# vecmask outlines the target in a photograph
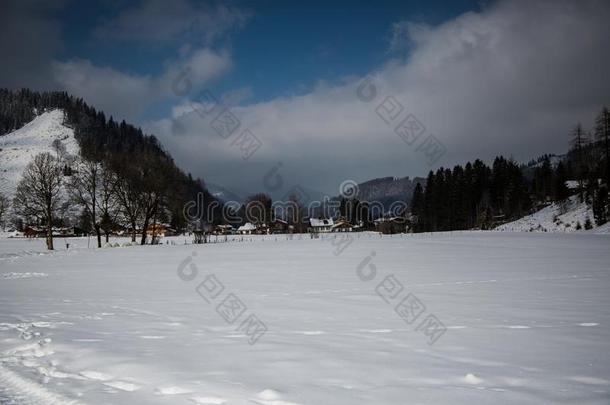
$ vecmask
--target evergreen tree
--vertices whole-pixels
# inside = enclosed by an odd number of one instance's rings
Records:
[[[568,180],[565,167],[563,163],[559,162],[556,169],[555,173],[554,200],[557,201],[562,201],[569,197],[569,191],[566,185],[566,181]]]
[[[425,204],[423,188],[419,182],[418,182],[415,187],[411,201],[410,210],[411,210],[411,214],[415,216],[416,220],[414,227],[414,231],[418,232],[425,230]]]
[[[604,150],[604,157],[605,165],[603,165],[604,169],[604,177],[606,185],[610,185],[610,159],[609,155],[610,143],[610,112],[607,107],[603,107],[602,111],[599,114],[596,119],[595,126],[595,135],[597,140],[602,143]]]
[[[580,201],[584,203],[584,183],[583,181],[586,176],[587,168],[586,169],[587,164],[586,160],[584,147],[588,144],[588,137],[582,128],[581,124],[579,122],[572,132],[571,139],[571,144],[576,153],[577,165],[577,178],[579,182],[579,191]]]

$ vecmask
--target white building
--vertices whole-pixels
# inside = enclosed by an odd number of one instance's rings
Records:
[[[253,224],[248,222],[244,225],[240,226],[237,231],[238,234],[252,234],[256,230],[256,226]]]
[[[320,233],[331,232],[334,225],[334,223],[333,219],[322,219],[310,218],[310,232],[315,233]]]

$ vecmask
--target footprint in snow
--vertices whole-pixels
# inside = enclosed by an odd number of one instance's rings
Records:
[[[81,371],[80,375],[88,379],[93,380],[103,381],[107,381],[112,380],[113,376],[103,373],[95,371],[86,370],[82,372]]]
[[[141,388],[141,387],[135,384],[123,381],[111,381],[107,382],[102,383],[109,387],[117,389],[124,391],[132,392],[137,390]]]
[[[265,389],[254,396],[254,397],[250,398],[250,401],[262,405],[299,405],[299,404],[292,402],[282,400],[279,392],[272,389]]]
[[[155,391],[156,396],[157,395],[176,395],[192,393],[194,391],[177,386],[164,386],[162,387],[157,387]]]
[[[312,336],[315,335],[321,335],[326,333],[322,331],[298,331],[294,333],[300,334]]]
[[[469,384],[475,385],[479,384],[484,381],[483,380],[471,373],[468,373],[464,378],[463,376],[463,381]]]
[[[216,397],[192,397],[194,398],[190,398],[190,400],[199,405],[221,405],[226,403],[226,400],[222,398]]]

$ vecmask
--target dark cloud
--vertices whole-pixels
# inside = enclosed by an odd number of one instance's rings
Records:
[[[19,88],[23,87],[49,89],[53,87],[53,82],[49,70],[50,60],[62,49],[61,34],[61,26],[57,19],[53,17],[53,13],[60,9],[66,1],[57,1],[53,2],[28,0],[18,1],[7,0],[0,3],[0,54],[2,58],[0,65],[0,85],[12,88]]]

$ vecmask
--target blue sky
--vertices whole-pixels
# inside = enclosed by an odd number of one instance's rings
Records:
[[[524,162],[546,153],[565,153],[570,131],[579,120],[587,130],[601,107],[609,104],[610,82],[605,79],[610,68],[607,39],[610,35],[610,3],[605,0],[547,0],[319,2],[248,1],[218,2],[188,0],[96,1],[4,0],[0,5],[0,87],[67,91],[117,119],[124,119],[157,136],[181,167],[208,182],[220,184],[241,194],[264,190],[264,177],[281,161],[281,175],[286,185],[299,185],[333,194],[345,179],[361,182],[378,177],[425,176],[428,171],[480,158],[489,161],[499,154]],[[209,118],[197,113],[205,91],[211,91],[240,121],[239,133],[247,129],[260,140],[261,148],[246,160],[232,138],[219,136]],[[407,117],[416,117],[424,131],[418,141],[397,134],[396,127]],[[423,141],[436,138],[445,152],[432,162],[423,151]],[[374,84],[377,98],[364,102],[356,92],[363,82]],[[393,101],[397,114],[390,120],[380,118],[386,100]],[[176,92],[175,83],[189,83],[188,90]]]
[[[231,48],[234,65],[229,73],[215,81],[211,87],[219,93],[248,87],[251,91],[247,101],[254,102],[309,92],[319,81],[334,83],[347,76],[363,75],[384,63],[391,53],[392,25],[403,20],[418,21],[436,25],[465,12],[480,9],[478,1],[412,1],[352,2],[346,1],[330,2],[318,1],[304,2],[261,1],[230,3],[248,13],[245,23],[212,46]],[[61,59],[84,58],[99,66],[109,66],[121,71],[139,74],[159,74],[163,69],[163,62],[175,55],[180,46],[185,45],[183,37],[162,43],[133,43],[129,41],[110,41],[96,37],[93,28],[111,19],[130,7],[137,6],[139,2],[118,2],[119,6],[110,6],[103,2],[70,2],[67,7],[56,10],[55,14],[61,22],[63,48],[58,55]],[[171,101],[147,109],[144,119],[166,114]],[[193,1],[194,7],[211,3]],[[396,53],[407,54],[407,48]]]

